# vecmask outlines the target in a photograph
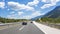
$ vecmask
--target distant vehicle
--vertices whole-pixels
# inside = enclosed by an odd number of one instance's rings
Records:
[[[31,23],[33,23],[32,20]]]
[[[22,22],[22,25],[27,25],[27,22]]]

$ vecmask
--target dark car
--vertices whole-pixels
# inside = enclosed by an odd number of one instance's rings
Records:
[[[22,25],[27,25],[27,22],[22,22]]]
[[[32,20],[31,23],[33,23]]]

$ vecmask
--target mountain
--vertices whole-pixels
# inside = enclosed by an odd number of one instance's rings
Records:
[[[42,16],[38,16],[34,18],[30,19],[32,20],[35,20],[39,18],[46,17],[52,18],[56,18],[60,17],[60,6],[58,6],[46,14]]]
[[[57,6],[56,8],[44,15],[43,17],[55,18],[60,17],[60,6]]]
[[[43,16],[38,16],[33,18],[30,20],[35,20],[42,17]]]

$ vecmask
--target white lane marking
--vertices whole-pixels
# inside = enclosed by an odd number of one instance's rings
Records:
[[[7,28],[3,28],[1,29],[0,30],[8,29]]]
[[[21,30],[26,26],[24,26],[19,29],[20,30]]]

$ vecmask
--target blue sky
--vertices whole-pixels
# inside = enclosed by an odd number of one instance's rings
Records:
[[[29,19],[39,16],[43,15],[50,11],[54,9],[55,7],[60,5],[60,0],[0,0],[0,16],[3,17],[13,19],[11,18],[16,19]]]

